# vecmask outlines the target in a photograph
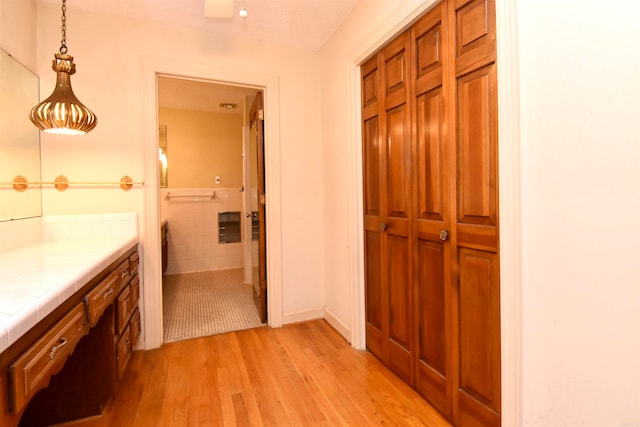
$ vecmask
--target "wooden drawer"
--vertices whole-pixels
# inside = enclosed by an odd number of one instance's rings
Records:
[[[129,260],[125,260],[123,263],[98,285],[94,289],[89,292],[85,298],[88,320],[91,326],[95,326],[104,311],[114,300],[118,294],[122,283],[128,279],[130,270]]]
[[[82,337],[88,333],[89,328],[85,321],[84,304],[79,304],[59,321],[44,335],[23,353],[9,368],[9,376],[10,408],[12,413],[19,413],[35,393],[48,385],[50,377],[61,370],[68,357]]]
[[[131,277],[132,276],[138,273],[139,260],[139,256],[138,252],[134,252],[129,259],[130,265],[130,269],[129,269]]]
[[[139,276],[137,275],[130,281],[131,295],[132,309],[134,309],[138,306],[140,297],[140,285]]]
[[[127,285],[118,296],[116,302],[116,323],[117,327],[116,331],[119,335],[127,324],[134,307],[132,303],[131,294],[129,285]]]
[[[137,343],[141,334],[141,322],[140,313],[138,309],[136,309],[131,319],[130,325],[131,329],[131,344],[133,349]]]
[[[126,328],[121,335],[116,345],[116,362],[117,376],[118,380],[120,380],[128,362],[131,356],[132,350],[131,329],[128,324]]]

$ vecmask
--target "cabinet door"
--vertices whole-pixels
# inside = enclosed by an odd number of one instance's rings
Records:
[[[133,309],[131,291],[130,285],[127,285],[119,294],[116,300],[116,321],[117,329],[116,331],[119,335],[126,325],[127,326],[128,321]]]
[[[116,363],[117,377],[119,381],[121,379],[132,353],[132,344],[131,329],[129,325],[127,326],[121,335],[116,345]]]

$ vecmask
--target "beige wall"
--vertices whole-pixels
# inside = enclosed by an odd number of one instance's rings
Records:
[[[167,126],[167,151],[169,168],[168,183],[168,188],[199,187],[242,187],[242,135],[243,115],[190,110],[160,108],[159,113],[159,124]],[[215,176],[220,176],[221,180],[220,184],[215,184]]]

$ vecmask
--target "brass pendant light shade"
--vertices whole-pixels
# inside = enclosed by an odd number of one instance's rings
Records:
[[[52,67],[57,74],[55,89],[49,97],[31,109],[30,119],[37,127],[46,132],[55,134],[76,135],[84,134],[94,129],[97,124],[97,118],[95,114],[78,100],[72,90],[70,76],[75,73],[75,66],[72,56],[65,54],[55,54]]]
[[[84,134],[94,129],[97,124],[97,118],[95,114],[78,100],[74,94],[71,85],[70,76],[75,73],[75,66],[72,56],[67,54],[66,37],[66,0],[62,0],[62,36],[60,53],[55,55],[52,66],[53,70],[57,73],[56,85],[52,94],[46,99],[31,109],[30,119],[38,128],[48,133],[71,135],[79,135]]]

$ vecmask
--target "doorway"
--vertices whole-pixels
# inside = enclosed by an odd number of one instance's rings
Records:
[[[266,247],[258,243],[266,237],[264,217],[259,215],[258,180],[264,185],[264,157],[258,158],[256,123],[250,128],[250,111],[257,94],[261,93],[259,88],[222,84],[206,80],[159,75],[157,79],[158,96],[160,211],[163,241],[162,280],[163,342],[172,341],[261,326],[266,322],[266,311],[254,303],[253,289],[260,289],[259,275],[253,273],[267,269],[260,261]]]

